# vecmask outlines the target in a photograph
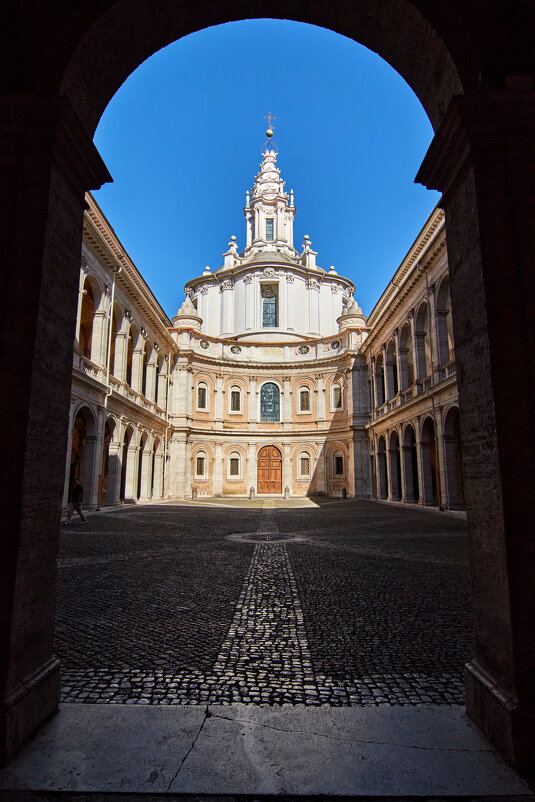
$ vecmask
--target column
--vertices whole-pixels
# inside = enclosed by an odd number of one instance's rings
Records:
[[[152,451],[149,447],[147,441],[142,452],[140,451],[139,459],[141,459],[141,477],[140,498],[146,500],[150,498],[151,468],[152,470]]]
[[[325,453],[327,444],[325,440],[316,443],[318,457],[314,472],[316,479],[316,489],[318,493],[327,495],[328,491],[326,472],[326,458]]]
[[[167,395],[168,389],[168,373],[170,369],[169,362],[169,356],[166,356],[159,372],[157,372],[156,380],[158,383],[158,406],[166,411],[168,403]]]
[[[257,468],[256,451],[257,447],[255,443],[249,443],[248,448],[247,482],[247,491],[248,493],[253,486],[256,494],[257,488]]]
[[[213,470],[213,492],[215,497],[221,497],[223,492],[223,447],[221,443],[216,443]]]
[[[374,355],[371,359],[370,367],[371,369],[371,376],[372,398],[372,412],[378,408],[377,390],[376,381],[376,361]]]
[[[316,386],[317,418],[318,422],[326,420],[326,395],[325,380],[322,375],[316,375]]]
[[[389,500],[394,501],[401,501],[401,489],[399,485],[397,467],[398,453],[396,449],[389,447],[387,451],[389,468]],[[399,458],[401,464],[401,451],[400,449]]]
[[[125,500],[132,500],[136,498],[137,494],[137,487],[138,465],[139,452],[138,447],[135,443],[136,434],[134,434],[127,450],[127,462],[125,488]]]
[[[126,361],[127,339],[127,335],[125,331],[117,333],[115,341],[115,353],[114,364],[110,365],[110,370],[114,377],[120,381],[124,381],[126,373]]]
[[[244,277],[245,293],[245,326],[246,330],[252,330],[255,326],[255,308],[254,287],[253,278],[250,274]]]
[[[438,406],[435,409],[435,437],[437,465],[438,493],[439,506],[442,508],[447,508],[447,485],[446,464],[444,446],[444,440],[442,418],[442,408]]]
[[[132,389],[138,392],[141,392],[142,386],[143,359],[144,357],[144,342],[142,345],[135,348],[133,352],[132,365],[132,381],[131,385]]]
[[[283,443],[282,466],[282,492],[284,493],[287,487],[292,495],[293,488],[292,465],[291,455],[290,453],[291,447],[289,443]]]
[[[435,311],[436,304],[435,287],[436,286],[432,285],[428,287],[427,297],[429,312],[430,342],[431,372],[433,376],[433,383],[438,380],[437,368],[440,364],[439,360],[439,356],[437,336],[436,316]]]
[[[225,280],[220,286],[222,310],[222,315],[221,332],[222,336],[227,336],[233,333],[233,293],[234,287],[231,280]]]
[[[106,312],[104,310],[95,312],[93,320],[93,326],[91,348],[91,361],[99,366],[105,366],[106,362],[107,342]]]
[[[155,389],[157,378],[157,366],[156,359],[157,353],[153,350],[146,368],[146,390],[145,395],[149,401],[154,401],[155,397]]]
[[[106,495],[103,503],[107,506],[114,506],[119,503],[120,489],[121,465],[121,454],[122,450],[120,441],[113,441],[109,443],[108,470],[108,477]]]
[[[215,429],[223,429],[224,405],[223,376],[222,374],[217,374],[215,384],[214,411]]]
[[[381,470],[379,457],[378,450],[378,442],[376,437],[374,440],[374,451],[375,473],[375,498],[380,500],[381,496]]]
[[[85,190],[97,188],[111,177],[66,97],[35,96],[29,94],[5,96],[0,101],[0,150],[4,168],[0,191],[1,206],[11,212],[0,222],[0,245],[6,278],[2,291],[3,315],[0,321],[0,352],[2,356],[2,381],[9,391],[1,394],[0,407],[3,425],[0,435],[0,453],[10,454],[10,470],[4,472],[0,490],[3,532],[0,542],[0,581],[4,602],[0,632],[0,764],[9,760],[36,729],[57,710],[59,699],[59,665],[53,650],[55,596],[61,495],[63,491],[72,363],[72,349],[75,333]]]
[[[384,437],[385,441],[385,454],[386,476],[386,500],[392,501],[392,464],[389,438],[386,433]]]
[[[257,427],[258,415],[258,395],[256,387],[257,385],[256,377],[250,377],[249,382],[249,403],[248,407],[249,411],[249,429],[254,431]]]
[[[291,428],[292,414],[292,402],[291,381],[291,377],[284,377],[282,381],[283,383],[283,387],[281,401],[281,419],[284,429],[288,429]]]
[[[103,447],[105,418],[106,410],[101,406],[98,410],[98,416],[96,424],[96,434],[93,447],[94,459],[92,472],[91,489],[90,497],[85,497],[91,509],[99,506],[102,475]]]
[[[152,497],[155,501],[163,498],[163,454],[155,454],[154,459],[153,488],[153,492]]]
[[[319,335],[319,283],[314,279],[310,279],[306,282],[309,304],[309,330],[310,334]]]

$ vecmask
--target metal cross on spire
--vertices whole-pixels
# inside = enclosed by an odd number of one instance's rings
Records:
[[[270,112],[268,112],[263,118],[263,119],[267,119],[268,123],[268,127],[266,133],[266,134],[270,139],[272,137],[274,132],[273,129],[272,121],[278,118]]]

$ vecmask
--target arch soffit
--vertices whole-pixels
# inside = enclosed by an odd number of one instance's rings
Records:
[[[84,291],[86,288],[86,284],[89,284],[93,295],[94,307],[94,312],[101,311],[105,295],[99,279],[93,272],[87,272],[84,277],[83,288]]]
[[[453,402],[443,408],[442,413],[442,417],[443,427],[444,433],[446,433],[446,429],[449,424],[449,419],[459,416],[459,408],[457,403]]]
[[[123,429],[122,433],[121,442],[124,446],[126,443],[129,436],[129,440],[128,447],[131,448],[135,445],[137,448],[137,431],[135,427],[132,423],[128,422],[123,422]]]
[[[391,448],[394,439],[397,440],[397,444],[399,447],[400,441],[400,435],[397,429],[395,428],[390,431],[388,438],[388,441]]]
[[[450,300],[450,281],[449,276],[446,272],[436,283],[436,311],[445,311],[447,308],[448,300]]]
[[[104,424],[104,429],[107,423],[110,429],[111,437],[111,442],[117,442],[116,438],[120,428],[117,418],[111,413],[106,417]]]
[[[415,310],[414,318],[415,322],[415,330],[418,332],[423,332],[425,329],[425,323],[427,319],[427,328],[429,328],[429,304],[425,298],[420,301]]]
[[[400,327],[399,343],[401,348],[406,348],[408,343],[412,338],[412,330],[410,320],[406,319]]]
[[[401,430],[401,440],[405,446],[407,444],[405,441],[411,430],[415,440],[416,438],[416,429],[417,425],[410,421],[403,424]]]
[[[146,58],[179,38],[204,28],[244,18],[243,5],[237,0],[228,0],[223,4],[211,6],[183,2],[178,8],[175,0],[160,0],[156,5],[137,0],[108,0],[106,9],[86,12],[83,19],[65,17],[56,27],[62,34],[61,47],[50,47],[46,54],[44,68],[39,71],[38,90],[68,96],[82,124],[91,137],[107,104],[124,81]],[[424,0],[361,0],[339,9],[323,4],[311,4],[299,0],[293,5],[291,19],[330,29],[364,45],[384,58],[409,84],[419,99],[435,130],[444,115],[449,99],[474,83],[484,64],[477,42],[452,4],[448,2],[433,10]],[[288,19],[288,5],[282,0],[273,0],[270,9],[272,18]],[[248,19],[265,17],[265,6],[258,0],[250,0],[246,15]],[[440,75],[440,81],[429,81],[429,75]]]
[[[128,321],[120,304],[116,301],[114,301],[112,316],[113,321],[115,322],[116,332],[117,334],[121,333],[123,334],[128,333],[129,326],[127,325]]]
[[[388,436],[387,432],[384,432],[377,436],[377,453],[382,452],[381,453],[386,451]]]
[[[423,442],[427,434],[431,428],[435,437],[436,437],[436,432],[435,421],[431,415],[428,414],[423,416],[420,425],[420,435]]]
[[[97,432],[97,413],[85,402],[81,402],[74,410],[72,418],[72,427],[76,419],[80,414],[83,419],[86,426],[86,436],[96,436]]]

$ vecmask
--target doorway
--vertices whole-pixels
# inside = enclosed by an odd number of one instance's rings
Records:
[[[260,451],[258,455],[258,494],[282,494],[282,455],[278,448],[274,446],[265,446]]]

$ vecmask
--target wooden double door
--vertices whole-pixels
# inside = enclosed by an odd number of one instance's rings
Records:
[[[257,485],[259,494],[282,494],[282,456],[280,450],[273,446],[265,446],[259,451],[257,460],[258,470],[258,481]]]

